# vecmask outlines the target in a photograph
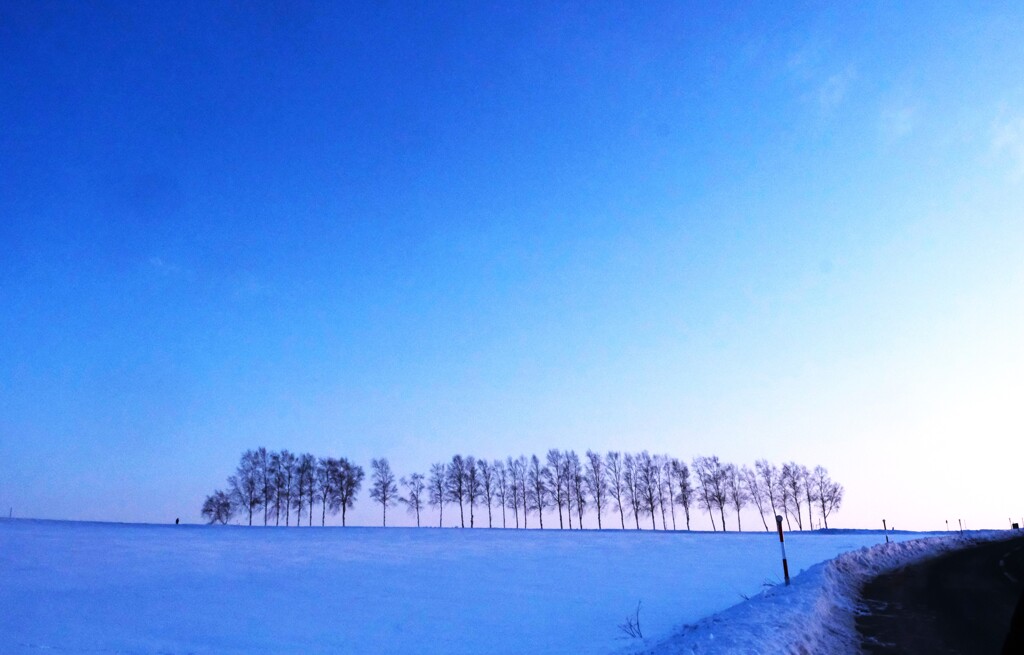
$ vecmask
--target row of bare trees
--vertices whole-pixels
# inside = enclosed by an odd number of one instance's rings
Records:
[[[417,473],[398,479],[385,458],[371,460],[370,498],[381,506],[382,522],[386,527],[388,509],[403,504],[419,526],[427,506],[438,509],[438,525],[443,527],[445,509],[458,512],[458,526],[475,528],[486,512],[487,527],[495,527],[500,516],[500,527],[528,528],[532,516],[543,529],[545,516],[557,515],[559,528],[582,529],[588,512],[594,516],[599,530],[606,515],[619,516],[619,528],[626,529],[628,517],[636,530],[649,519],[651,529],[681,529],[690,529],[692,512],[706,511],[715,531],[726,530],[726,513],[735,514],[737,530],[742,530],[742,509],[755,509],[768,531],[775,515],[784,516],[789,529],[813,529],[816,520],[827,529],[829,516],[841,507],[844,490],[821,465],[811,469],[791,461],[780,466],[758,459],[753,468],[722,462],[717,456],[697,457],[690,463],[669,456],[611,451],[604,455],[588,450],[582,458],[574,451],[551,449],[543,460],[535,455],[493,461],[455,454],[449,462],[434,463],[427,474]],[[245,453],[227,491],[218,491],[206,499],[202,512],[208,521],[226,523],[235,513],[246,513],[251,526],[253,513],[262,510],[264,523],[279,525],[283,511],[285,525],[290,525],[290,508],[300,515],[307,510],[311,526],[314,505],[320,503],[322,526],[328,512],[345,514],[353,505],[364,476],[362,468],[343,459],[317,459],[310,455],[293,456],[286,451],[269,453],[263,448]]]
[[[274,452],[261,447],[255,450],[247,450],[242,456],[234,474],[227,479],[227,490],[217,490],[205,499],[201,513],[210,523],[226,523],[237,514],[244,516],[250,526],[262,510],[263,525],[281,525],[282,517],[286,526],[291,524],[294,509],[294,524],[299,526],[304,516],[308,517],[308,525],[313,525],[314,505],[319,504],[321,508],[321,525],[325,525],[327,513],[336,514],[340,511],[345,526],[347,510],[352,508],[364,478],[364,469],[344,458],[317,458],[310,454],[297,455],[285,450]]]

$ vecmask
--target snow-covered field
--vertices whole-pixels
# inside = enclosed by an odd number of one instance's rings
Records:
[[[168,526],[5,520],[0,527],[0,653],[40,652],[169,654],[244,653],[494,653],[610,653],[671,639],[683,627],[765,591],[765,582],[778,582],[781,576],[777,535],[763,533],[595,532],[381,528],[269,528]],[[790,565],[793,574],[842,553],[885,541],[879,532],[844,532],[825,534],[796,533],[786,536]],[[642,602],[639,618],[646,642],[630,641],[617,626]],[[895,541],[927,536],[917,533],[893,535]]]

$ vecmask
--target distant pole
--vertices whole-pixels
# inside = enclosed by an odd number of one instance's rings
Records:
[[[961,537],[963,534],[963,528],[962,519],[958,519],[958,523],[960,527],[960,531]]]
[[[946,530],[948,533],[949,529],[949,524],[948,520],[949,519],[945,520],[946,526]]]
[[[782,560],[785,582],[787,586],[790,584],[790,577],[788,567],[788,563],[785,548],[782,524],[783,519],[781,515],[776,515],[776,519],[778,534],[780,542],[782,556]]]
[[[885,519],[883,519],[883,528],[885,533],[886,543],[889,543],[888,530]]]

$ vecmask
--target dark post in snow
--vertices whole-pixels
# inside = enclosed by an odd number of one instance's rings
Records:
[[[888,530],[885,519],[883,519],[883,527],[885,534],[886,539],[886,543],[889,543]]]
[[[782,524],[783,518],[780,514],[775,516],[780,543],[782,556],[782,560],[785,583],[788,587],[790,583],[790,577],[788,567],[788,563],[785,550],[783,529]]]
[[[962,519],[958,519],[958,523],[960,527],[960,531],[961,537],[963,534],[963,528]]]

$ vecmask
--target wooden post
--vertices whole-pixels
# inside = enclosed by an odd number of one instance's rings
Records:
[[[782,525],[783,517],[780,515],[776,515],[776,520],[782,555],[782,560],[785,582],[786,586],[790,585],[790,577],[788,568],[788,564],[784,542],[784,537]]]
[[[885,534],[886,541],[887,545],[889,543],[888,530],[885,519],[883,519],[883,527]]]

